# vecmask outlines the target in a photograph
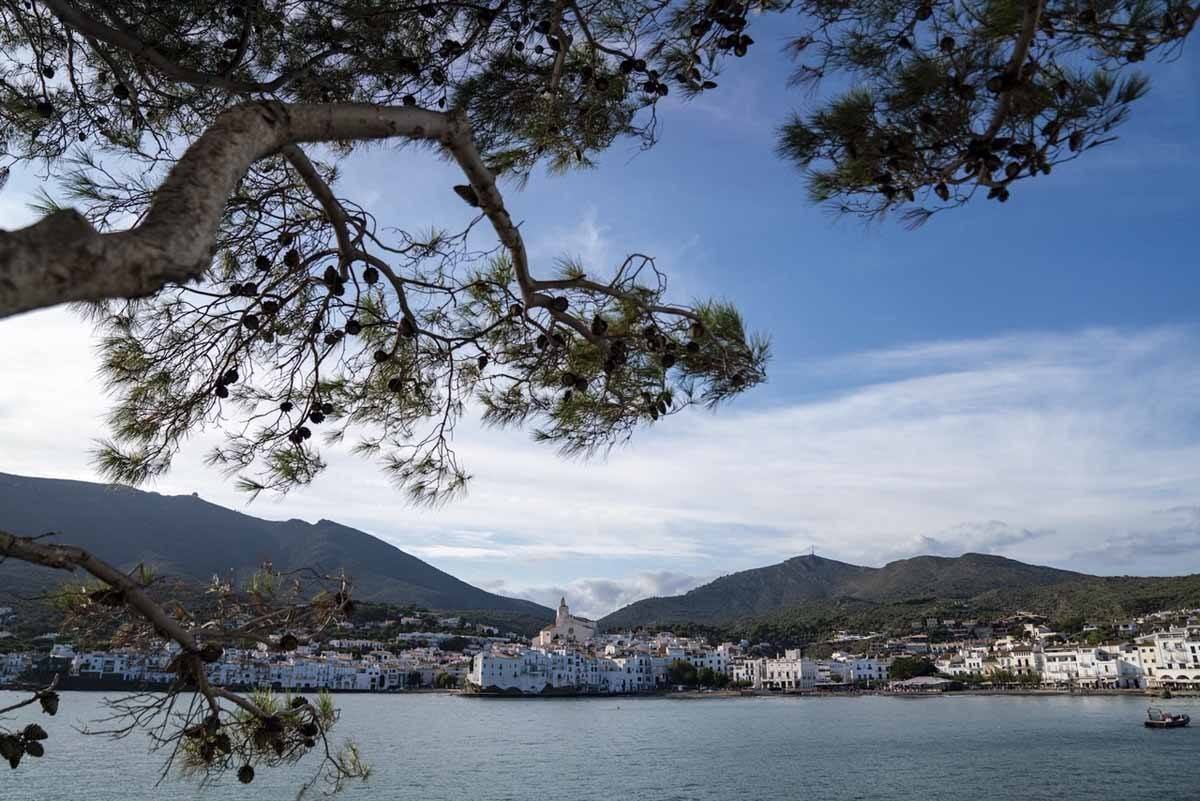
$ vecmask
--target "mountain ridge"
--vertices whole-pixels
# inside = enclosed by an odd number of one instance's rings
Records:
[[[726,625],[737,623],[775,622],[782,618],[816,626],[826,623],[863,623],[919,617],[921,610],[954,609],[1013,613],[1021,609],[1059,615],[1153,611],[1150,606],[1189,602],[1200,603],[1200,576],[1162,577],[1108,577],[1025,563],[992,554],[968,553],[955,557],[925,555],[896,560],[879,567],[865,567],[814,555],[796,556],[773,565],[728,574],[680,595],[642,599],[599,619],[602,630],[677,624]]]
[[[125,570],[143,561],[169,573],[205,583],[214,575],[247,575],[268,559],[280,570],[308,568],[330,571],[344,569],[354,582],[356,596],[362,600],[414,605],[441,610],[482,610],[517,614],[551,620],[553,611],[531,601],[494,594],[471,585],[370,534],[325,518],[313,523],[294,518],[284,521],[267,520],[205,500],[197,495],[167,495],[116,485],[0,473],[0,528],[26,537],[56,531],[58,541],[81,546]],[[14,582],[49,571],[18,563],[0,564],[0,576]]]

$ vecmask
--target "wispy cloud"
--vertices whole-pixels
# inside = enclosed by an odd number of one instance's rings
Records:
[[[495,431],[464,423],[455,442],[476,481],[467,499],[440,510],[411,510],[372,464],[333,450],[328,473],[282,500],[257,502],[248,511],[264,517],[331,518],[367,530],[468,580],[499,579],[540,599],[568,589],[598,615],[638,594],[673,591],[693,580],[778,561],[814,547],[824,555],[870,565],[921,552],[984,551],[1103,572],[1200,571],[1195,515],[1157,511],[1200,504],[1200,445],[1196,398],[1200,397],[1200,332],[1186,327],[1136,331],[1100,330],[920,344],[791,367],[788,382],[822,385],[821,393],[801,403],[683,414],[636,436],[633,443],[594,463],[564,462],[519,432]],[[0,470],[90,479],[85,452],[97,434],[106,404],[94,380],[87,331],[65,312],[53,311],[0,323],[0,351],[6,355],[4,388],[0,395]],[[161,491],[193,492],[226,505],[243,506],[243,499],[201,463],[206,437],[185,447]]]
[[[545,263],[560,258],[580,258],[586,270],[607,271],[612,267],[613,253],[608,228],[599,222],[596,206],[589,206],[584,209],[582,217],[572,225],[556,227],[535,234],[528,247],[531,255],[535,260],[539,259]]]
[[[1002,521],[992,520],[962,523],[931,535],[918,534],[884,549],[881,553],[883,559],[900,559],[918,555],[957,556],[968,553],[1002,554],[1019,545],[1054,535],[1053,531],[1045,530],[1018,529]]]

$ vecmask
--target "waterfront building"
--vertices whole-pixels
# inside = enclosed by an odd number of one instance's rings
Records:
[[[1044,684],[1054,687],[1070,687],[1076,685],[1080,677],[1080,669],[1078,653],[1075,648],[1051,648],[1043,651],[1043,668],[1042,675]]]
[[[1043,671],[1043,656],[1040,645],[1032,645],[1010,642],[1009,648],[996,649],[995,658],[998,669],[1010,673],[1020,676],[1025,675],[1040,675]]]
[[[1154,688],[1177,689],[1200,689],[1200,627],[1182,627],[1157,632],[1136,638],[1137,646],[1145,673],[1147,686]]]
[[[714,648],[684,641],[663,646],[660,652],[664,665],[668,668],[671,662],[686,661],[699,671],[706,668],[720,674],[730,675],[737,649],[732,643],[726,643]]]
[[[1136,644],[1122,643],[1111,649],[1116,654],[1118,661],[1118,672],[1119,680],[1118,687],[1131,688],[1143,688],[1147,687],[1146,673],[1141,662],[1141,653]]]
[[[864,682],[879,682],[887,680],[891,659],[834,653],[831,660],[826,664],[817,664],[818,679],[826,672],[826,681],[830,680],[833,675],[837,675],[841,682],[849,684]]]
[[[513,692],[530,695],[558,692],[570,692],[604,694],[609,693],[632,693],[653,690],[660,683],[659,672],[654,658],[647,654],[633,654],[613,658],[592,656],[575,649],[544,650],[535,648],[512,654],[482,652],[473,656],[466,679],[475,690]]]
[[[1119,689],[1145,686],[1144,674],[1138,649],[1114,645],[1103,647],[1058,647],[1046,649],[1043,653],[1042,683],[1047,686],[1061,688]]]
[[[942,671],[950,675],[983,675],[985,671],[985,663],[992,661],[990,648],[982,647],[961,647],[948,661],[946,669]],[[942,660],[937,660],[935,664],[942,670]]]
[[[815,661],[802,658],[800,650],[788,649],[783,658],[764,658],[744,660],[734,666],[733,675],[735,682],[746,684],[757,689],[810,690],[815,687],[818,673]]]
[[[33,654],[24,652],[14,652],[0,655],[0,683],[14,680],[23,673],[31,668],[33,664]]]

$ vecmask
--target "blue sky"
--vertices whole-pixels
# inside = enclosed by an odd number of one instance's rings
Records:
[[[522,225],[536,265],[570,252],[603,269],[633,250],[656,255],[680,301],[716,294],[737,302],[751,327],[773,336],[775,356],[768,382],[716,416],[701,412],[660,426],[598,464],[564,463],[522,435],[463,428],[458,444],[476,481],[468,499],[437,511],[408,509],[370,464],[334,453],[329,475],[281,500],[259,500],[248,511],[264,517],[332,518],[368,530],[470,581],[547,602],[566,591],[586,613],[599,614],[642,595],[680,591],[721,573],[778,561],[813,547],[828,556],[871,565],[917,553],[980,550],[1102,573],[1200,572],[1200,256],[1200,86],[1194,45],[1174,63],[1145,65],[1156,81],[1116,141],[1042,179],[1020,183],[1007,205],[980,200],[910,233],[893,221],[868,226],[808,204],[799,174],[773,156],[773,127],[805,98],[784,88],[782,46],[787,28],[756,30],[757,49],[725,74],[719,90],[688,106],[671,99],[660,111],[660,144],[648,153],[619,142],[593,171],[533,179],[524,191],[508,187],[508,206]],[[85,450],[104,410],[86,328],[63,311],[0,322],[5,371],[35,380],[0,383],[0,470],[89,479]],[[464,222],[468,212],[448,188],[459,180],[450,168],[419,153],[374,147],[344,164],[341,192],[373,210],[383,223],[416,227]],[[199,493],[226,506],[244,504],[227,484],[201,466],[203,436],[156,490]],[[25,174],[0,193],[0,227],[27,221],[23,205],[37,183]]]

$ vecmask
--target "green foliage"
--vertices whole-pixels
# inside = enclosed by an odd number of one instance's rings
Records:
[[[668,675],[669,681],[672,685],[676,685],[690,687],[695,686],[699,680],[699,675],[694,665],[687,661],[678,659],[673,661],[668,667]]]
[[[728,684],[729,680],[728,676],[723,673],[719,673],[709,667],[703,667],[696,673],[695,682],[698,686],[706,688],[723,688]]]
[[[366,779],[370,771],[362,762],[356,745],[348,741],[339,747],[328,744],[327,736],[337,723],[338,713],[329,694],[323,691],[313,701],[302,696],[279,696],[267,690],[257,690],[248,694],[245,704],[236,706],[231,714],[218,714],[205,707],[193,707],[187,711],[183,730],[175,745],[172,758],[183,776],[206,778],[237,769],[239,777],[246,784],[252,782],[258,767],[274,768],[294,765],[321,742],[327,750],[326,763],[317,778],[324,776],[335,791],[349,778]]]
[[[692,309],[663,306],[665,283],[645,256],[627,261],[613,281],[598,289],[573,263],[553,302],[573,311],[522,308],[511,299],[523,293],[506,257],[457,279],[439,266],[436,279],[472,289],[459,303],[399,306],[391,283],[368,285],[364,266],[352,295],[315,291],[311,275],[300,270],[261,275],[247,243],[236,246],[230,293],[180,287],[149,301],[114,308],[104,323],[103,373],[118,401],[110,417],[114,437],[97,447],[95,464],[111,480],[138,484],[165,472],[184,437],[218,421],[226,408],[254,423],[248,427],[226,427],[226,442],[209,453],[209,463],[239,478],[238,487],[249,492],[280,491],[311,481],[326,465],[309,438],[323,428],[327,444],[358,434],[354,451],[379,459],[392,480],[416,502],[438,502],[462,492],[469,478],[450,445],[454,427],[473,399],[479,402],[485,422],[500,426],[530,425],[536,440],[555,443],[565,455],[587,455],[627,439],[636,429],[693,404],[712,406],[762,381],[769,343],[746,333],[738,312],[726,303],[703,303]],[[226,323],[254,318],[255,328]],[[196,370],[199,355],[210,368]]]
[[[1003,203],[1020,180],[1050,173],[1053,167],[1111,139],[1110,132],[1125,119],[1132,104],[1146,93],[1148,79],[1130,68],[1154,51],[1173,53],[1194,26],[1197,11],[1169,0],[1078,5],[1075,1],[974,0],[967,3],[830,2],[810,0],[791,6],[806,28],[792,48],[798,63],[792,81],[807,86],[818,98],[780,127],[777,146],[780,155],[805,169],[810,197],[842,212],[874,217],[899,209],[909,225],[920,225],[935,212],[965,203],[979,191]],[[817,85],[826,78],[849,78],[850,88],[820,96]],[[1068,66],[1092,62],[1098,69],[1082,73]]]
[[[917,677],[935,675],[937,671],[935,666],[929,660],[917,657],[897,657],[893,661],[888,671],[888,675],[891,680],[905,680]]]
[[[338,159],[354,154],[359,142],[327,142],[316,165],[293,151],[256,162],[229,197],[210,265],[196,265],[200,284],[170,287],[152,298],[88,307],[102,335],[102,375],[117,401],[108,419],[111,434],[94,448],[95,465],[111,481],[138,485],[165,474],[184,439],[213,427],[227,435],[207,458],[247,493],[280,492],[311,482],[325,467],[320,445],[341,444],[374,460],[415,503],[442,502],[464,491],[470,476],[450,445],[456,423],[469,409],[481,408],[489,424],[525,426],[569,455],[589,455],[624,441],[638,428],[694,404],[716,404],[763,381],[768,343],[747,333],[729,304],[668,305],[665,280],[646,256],[630,257],[606,278],[604,267],[570,258],[562,277],[535,275],[513,229],[500,233],[504,248],[470,238],[472,229],[405,231],[337,194]],[[0,5],[0,69],[8,95],[0,107],[0,135],[8,161],[43,161],[97,229],[117,231],[143,215],[178,151],[234,105],[247,101],[413,106],[459,112],[470,122],[476,147],[493,172],[521,182],[540,164],[554,171],[592,164],[593,156],[624,136],[654,142],[654,108],[673,86],[703,93],[726,54],[745,55],[747,8],[682,2],[665,14],[625,0],[568,9],[520,2],[489,6],[347,2],[306,6],[278,0],[219,8],[191,1],[152,8],[135,0],[54,11],[37,4]],[[465,185],[464,199],[478,206],[477,190]],[[60,208],[47,196],[42,211]]]

